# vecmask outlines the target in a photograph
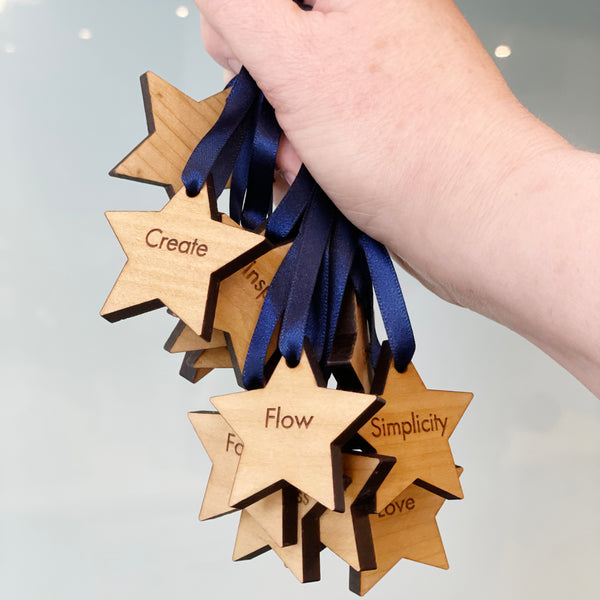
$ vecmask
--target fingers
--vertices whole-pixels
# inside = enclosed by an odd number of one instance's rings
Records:
[[[234,55],[244,63],[253,63],[253,48],[260,39],[261,54],[270,53],[276,57],[281,49],[283,39],[294,35],[305,13],[290,0],[262,0],[258,2],[249,2],[245,0],[195,0],[196,4],[207,21],[218,34],[228,40]]]
[[[292,145],[286,136],[284,134],[280,141],[277,156],[277,167],[280,173],[287,183],[291,184],[295,178],[301,166],[302,162]]]
[[[210,56],[220,65],[226,69],[230,69],[230,62],[234,55],[229,45],[226,41],[207,21],[205,17],[201,14],[201,29],[203,45]]]

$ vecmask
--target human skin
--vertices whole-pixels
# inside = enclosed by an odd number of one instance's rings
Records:
[[[600,397],[600,156],[577,149],[527,111],[517,100],[467,22],[451,0],[317,0],[312,12],[304,12],[288,0],[195,0],[203,15],[203,38],[210,55],[232,71],[244,64],[270,101],[287,138],[279,157],[279,167],[293,174],[302,161],[342,212],[357,226],[386,245],[402,265],[441,297],[490,317],[516,331],[543,349]]]

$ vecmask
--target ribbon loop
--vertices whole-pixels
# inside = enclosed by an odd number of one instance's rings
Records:
[[[273,110],[246,70],[242,69],[229,85],[231,90],[222,113],[210,132],[195,148],[182,174],[182,179],[189,196],[197,195],[209,176],[212,176],[216,193],[220,195],[231,176],[230,217],[247,229],[254,229],[266,220],[266,237],[274,243],[280,243],[296,237],[266,293],[261,312],[252,336],[243,370],[243,383],[248,390],[265,384],[265,364],[270,344],[279,325],[278,349],[290,364],[298,364],[307,340],[316,354],[326,377],[329,373],[327,363],[332,349],[345,291],[351,288],[362,308],[369,327],[371,360],[377,360],[379,349],[373,309],[373,288],[379,305],[397,370],[405,370],[412,357],[415,347],[412,330],[394,267],[385,247],[357,230],[336,208],[314,180],[304,165],[277,208],[272,212],[273,175],[281,132]]]

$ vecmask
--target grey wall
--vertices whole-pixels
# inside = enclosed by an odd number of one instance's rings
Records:
[[[195,522],[210,464],[186,417],[186,411],[210,408],[208,397],[237,390],[230,372],[214,373],[194,387],[177,376],[179,359],[161,350],[174,322],[162,311],[110,326],[97,315],[125,259],[102,213],[106,210],[157,210],[166,202],[163,189],[109,178],[107,172],[147,133],[137,77],[149,68],[198,99],[221,88],[221,73],[203,53],[194,5],[187,20],[173,14],[180,2],[31,0],[0,0],[0,172],[2,179],[0,318],[2,325],[0,448],[0,597],[13,599],[204,598],[310,598],[348,597],[346,567],[328,551],[323,553],[323,582],[300,586],[272,555],[241,564],[229,562],[236,530],[235,515],[202,524]],[[452,439],[455,460],[464,467],[465,501],[446,503],[438,519],[451,567],[448,573],[404,560],[368,596],[373,599],[393,597],[467,599],[593,598],[599,585],[600,525],[597,509],[600,486],[600,403],[540,351],[500,326],[437,299],[406,275],[401,277],[418,344],[415,363],[429,388],[471,390],[476,396]],[[511,44],[513,55],[497,62],[521,101],[575,144],[600,152],[600,11],[598,0],[462,0],[460,4],[490,52],[500,43]],[[88,41],[77,38],[82,27],[94,34]]]

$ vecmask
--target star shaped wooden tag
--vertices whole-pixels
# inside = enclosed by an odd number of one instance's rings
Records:
[[[327,510],[320,519],[320,536],[321,542],[356,570],[375,569],[376,563],[368,513],[373,511],[376,490],[389,472],[395,461],[392,457],[343,453],[344,474],[352,481],[345,491],[346,510],[342,513]]]
[[[298,540],[296,544],[285,547],[276,544],[246,509],[242,511],[233,557],[234,560],[246,560],[254,557],[272,548],[298,580],[302,583],[314,582],[320,580],[320,553],[321,547],[319,539],[319,519],[325,508],[314,500],[303,493],[298,493]]]
[[[237,510],[228,503],[235,475],[243,448],[243,444],[219,413],[199,411],[187,414],[213,465],[207,485],[199,517],[201,521],[218,517]],[[261,499],[247,508],[248,513],[258,522],[274,544],[282,546],[297,543],[297,514],[296,491],[287,486]]]
[[[373,374],[370,358],[369,345],[369,332],[362,308],[358,304],[356,296],[349,288],[344,297],[334,340],[328,363],[340,389],[359,392],[370,390]]]
[[[210,131],[222,112],[229,90],[225,90],[200,102],[193,100],[153,73],[148,72],[141,76],[141,83],[149,135],[144,141],[140,144],[111,171],[109,175],[164,186],[171,197],[182,188],[181,175],[191,154],[202,138]]]
[[[216,201],[211,189],[206,184],[198,197],[189,198],[184,189],[177,193],[161,211],[132,212],[108,212],[107,217],[128,258],[126,263],[101,312],[102,316],[112,322],[140,314],[166,305],[196,333],[207,339],[211,338],[219,281],[251,262],[272,246],[262,236],[226,225],[217,220]]]
[[[369,516],[377,566],[375,570],[361,571],[350,568],[350,590],[362,596],[368,591],[403,558],[445,569],[449,567],[435,517],[446,499],[413,484],[389,504],[378,514]],[[455,467],[457,478],[462,472],[462,468]]]
[[[386,342],[382,348],[376,371],[372,392],[381,395],[386,401],[385,407],[358,432],[377,453],[395,457],[397,461],[377,492],[377,510],[381,511],[400,493],[414,482],[431,491],[449,499],[462,498],[463,494],[448,441],[473,396],[471,393],[427,390],[411,363],[405,373],[399,373],[394,369],[389,346]]]
[[[266,387],[262,389],[211,398],[213,403],[243,441],[244,447],[231,495],[230,503],[241,508],[276,489],[286,481],[328,508],[339,511],[344,511],[344,497],[341,447],[383,404],[375,395],[359,394],[320,387],[317,381],[324,384],[317,365],[305,351],[298,366],[294,368],[287,367],[285,359],[281,359]]]

